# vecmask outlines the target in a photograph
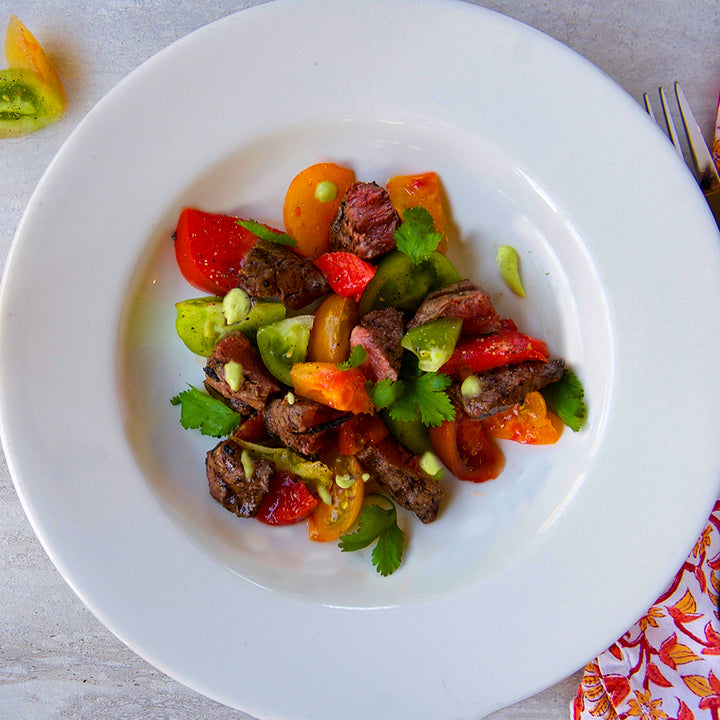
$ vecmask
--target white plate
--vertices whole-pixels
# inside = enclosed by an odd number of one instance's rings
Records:
[[[52,560],[83,601],[131,648],[168,674],[207,695],[262,718],[413,718],[474,718],[540,690],[568,675],[624,632],[663,589],[695,541],[717,496],[720,447],[715,438],[720,337],[708,319],[720,315],[719,235],[693,179],[634,101],[588,63],[540,33],[491,12],[458,1],[271,2],[202,28],[141,66],[92,111],[56,157],[27,207],[3,278],[0,334],[0,405],[4,447],[24,509]],[[384,181],[393,173],[433,169],[439,172],[451,204],[456,261],[495,295],[499,308],[569,361],[585,383],[591,412],[586,429],[549,448],[507,448],[508,467],[500,479],[482,486],[452,483],[446,508],[435,525],[423,526],[402,515],[410,542],[402,569],[387,579],[374,573],[366,553],[349,554],[305,540],[302,529],[276,530],[236,519],[211,500],[205,485],[202,454],[213,442],[181,429],[169,398],[202,372],[173,334],[174,301],[195,295],[176,271],[170,237],[180,208],[187,204],[279,222],[283,190],[298,169],[324,158],[352,164],[360,178]],[[520,250],[529,297],[521,302],[503,290],[494,268],[495,247],[508,242]]]

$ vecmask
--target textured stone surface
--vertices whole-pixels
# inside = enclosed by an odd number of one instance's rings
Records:
[[[23,514],[4,459],[0,459],[0,720],[111,720],[179,720],[248,718],[243,713],[231,711],[175,683],[128,650],[85,609],[51,564]],[[0,27],[11,12],[17,14],[46,46],[65,78],[71,108],[61,122],[23,140],[0,144],[0,268],[4,267],[16,226],[37,181],[66,137],[93,105],[132,69],[166,45],[202,25],[254,3],[217,0],[202,3],[191,0],[106,0],[81,4],[74,0],[0,0]],[[703,0],[636,0],[630,3],[619,0],[486,0],[477,3],[514,17],[562,41],[595,63],[637,99],[645,91],[680,80],[707,136],[712,132],[720,71],[720,16],[714,3]],[[568,706],[579,680],[579,673],[512,707],[494,713],[493,720],[558,720],[568,717]],[[519,648],[518,662],[524,662]]]

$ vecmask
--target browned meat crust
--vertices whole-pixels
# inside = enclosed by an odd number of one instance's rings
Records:
[[[336,410],[309,399],[296,396],[293,403],[288,403],[286,398],[270,400],[263,413],[266,427],[269,433],[280,440],[283,445],[305,456],[315,457],[331,448],[334,438],[332,429],[346,419],[348,414]]]
[[[428,476],[420,469],[418,458],[392,438],[388,438],[374,445],[368,445],[359,452],[358,458],[364,470],[386,490],[394,501],[402,507],[412,512],[425,524],[433,522],[437,517],[441,500],[444,494],[444,488],[438,481]]]
[[[309,259],[301,256],[285,246],[265,240],[259,239],[245,259],[238,276],[239,286],[252,296],[258,298],[278,298],[288,307],[295,310],[304,307],[331,290],[322,274]]]
[[[476,375],[481,383],[481,392],[475,397],[463,397],[460,391],[460,383],[455,383],[452,388],[456,399],[468,415],[476,419],[483,419],[522,401],[528,393],[539,390],[553,382],[560,380],[564,372],[564,361],[560,359],[551,359],[547,362],[529,362],[501,367]]]
[[[251,477],[247,477],[241,461],[241,447],[230,437],[222,441],[206,455],[206,472],[211,496],[227,509],[240,517],[253,517],[257,512],[262,500],[268,491],[271,477],[274,471],[272,464],[260,459],[254,459]]]
[[[206,378],[204,383],[208,393],[224,401],[227,405],[243,415],[250,415],[264,407],[269,396],[280,391],[281,387],[274,377],[266,370],[259,353],[251,344],[248,338],[242,332],[225,337],[217,344],[209,358],[204,369]],[[228,385],[224,375],[224,365],[229,361],[239,362],[243,369],[243,382],[236,392]]]
[[[360,325],[356,326],[351,333],[350,342],[352,347],[360,345],[365,349],[367,356],[361,368],[368,378],[375,382],[384,379],[397,380],[401,364],[403,351],[401,343],[404,332],[404,318],[402,312],[394,308],[385,308],[370,312],[362,318]]]
[[[354,253],[363,259],[369,260],[382,256],[395,248],[394,233],[401,221],[391,202],[387,191],[375,183],[356,182],[347,189],[330,229],[330,247],[332,251],[346,251]]]
[[[462,334],[480,335],[496,331],[501,328],[501,319],[495,309],[488,293],[470,280],[465,279],[430,293],[425,299],[407,326],[408,330],[425,323],[444,317],[459,318],[463,320]]]

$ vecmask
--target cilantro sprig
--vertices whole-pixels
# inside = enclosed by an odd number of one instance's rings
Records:
[[[364,347],[360,345],[357,345],[353,347],[347,360],[338,364],[338,368],[342,370],[346,370],[359,367],[365,360],[367,356],[367,353]]]
[[[412,207],[405,210],[403,214],[403,221],[394,233],[394,237],[397,249],[405,253],[416,265],[428,259],[437,248],[442,239],[442,234],[436,232],[432,216],[427,209],[420,207]]]
[[[378,573],[384,576],[390,575],[398,568],[401,563],[405,542],[405,535],[397,522],[397,515],[395,506],[383,496],[377,495],[390,503],[391,508],[384,508],[377,504],[366,504],[362,509],[358,518],[358,528],[355,532],[343,535],[340,540],[339,545],[342,552],[351,552],[363,549],[376,542],[371,554],[371,560]]]
[[[393,419],[405,422],[421,421],[427,427],[440,426],[443,421],[455,419],[455,408],[446,390],[452,383],[450,376],[437,372],[422,372],[417,369],[417,358],[406,352],[398,381],[384,379],[369,387],[369,394],[374,405],[379,409],[387,409]]]
[[[579,431],[586,419],[587,409],[584,399],[584,389],[581,382],[572,370],[566,369],[560,380],[545,387],[541,391],[549,407],[563,422],[575,432]]]
[[[255,220],[251,219],[247,220],[238,220],[237,223],[258,238],[279,244],[293,247],[297,246],[297,242],[286,233],[281,232],[274,230]]]
[[[223,437],[230,434],[240,423],[242,416],[227,406],[221,401],[206,394],[190,384],[188,390],[183,391],[171,399],[171,405],[181,407],[180,423],[186,429],[199,429],[202,434],[214,437]]]

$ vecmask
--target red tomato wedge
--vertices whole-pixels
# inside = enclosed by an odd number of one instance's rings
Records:
[[[370,263],[363,260],[352,252],[330,252],[322,255],[314,261],[315,266],[321,271],[335,293],[345,298],[351,298],[359,302],[365,288],[375,275],[376,267]]]
[[[487,434],[482,421],[474,420],[457,407],[455,420],[445,421],[439,426],[429,428],[429,434],[434,452],[457,479],[480,483],[496,478],[504,468],[505,460],[502,451],[492,437]]]
[[[312,495],[302,481],[295,474],[285,471],[277,471],[270,480],[270,489],[261,502],[256,518],[268,525],[286,525],[298,523],[308,518],[314,511],[318,504],[317,498]]]
[[[450,375],[467,374],[488,370],[506,365],[530,361],[547,361],[549,354],[547,346],[543,341],[533,338],[515,330],[501,330],[491,334],[462,341],[458,343],[450,359],[440,368],[440,372]]]
[[[351,412],[355,414],[374,412],[374,406],[368,394],[366,387],[367,380],[362,371],[357,368],[342,370],[332,363],[320,362],[304,362],[293,365],[291,369],[291,376],[295,391],[300,395],[338,410]]]
[[[209,213],[191,208],[184,208],[181,213],[178,222],[175,239],[175,251],[179,269],[187,281],[197,289],[217,295],[223,295],[238,285],[237,276],[245,257],[257,240],[256,236],[238,224],[238,218],[226,215]]]

